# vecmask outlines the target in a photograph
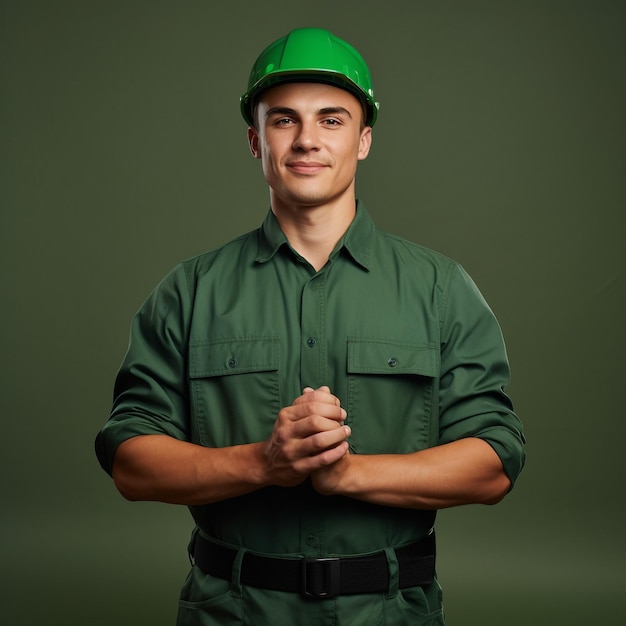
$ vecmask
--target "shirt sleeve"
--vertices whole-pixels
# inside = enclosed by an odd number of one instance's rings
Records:
[[[122,442],[137,435],[164,434],[180,440],[188,440],[188,397],[185,372],[187,368],[187,341],[190,300],[184,269],[181,264],[161,282],[144,303],[132,321],[128,349],[115,381],[113,405],[110,417],[97,436],[95,444],[96,454],[103,469],[111,474],[115,452]]]
[[[522,424],[513,410],[512,404],[504,390],[510,379],[509,365],[501,329],[493,313],[471,278],[460,266],[456,266],[451,276],[443,304],[442,319],[441,371],[440,388],[440,444],[468,437],[481,438],[491,445],[502,461],[505,472],[513,485],[525,463],[525,441]]]

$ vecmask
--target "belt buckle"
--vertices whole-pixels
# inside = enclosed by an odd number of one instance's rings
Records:
[[[305,597],[317,599],[327,599],[335,597],[340,594],[340,558],[304,558],[302,561],[302,593]]]

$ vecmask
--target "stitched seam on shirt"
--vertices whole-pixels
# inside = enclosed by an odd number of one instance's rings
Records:
[[[319,329],[321,343],[319,351],[318,372],[319,380],[323,382],[326,378],[327,372],[327,365],[328,351],[326,339],[327,335],[326,320],[326,288],[327,290],[326,279],[330,268],[328,268],[326,273],[320,277],[320,283],[318,287],[319,305],[320,316]]]
[[[398,367],[393,371],[388,370],[380,365],[371,366],[363,365],[359,363],[355,363],[353,355],[350,350],[348,354],[348,365],[350,372],[357,373],[366,373],[385,375],[416,375],[434,378],[437,376],[437,345],[432,343],[425,344],[378,338],[365,338],[349,336],[347,339],[348,345],[353,344],[379,344],[388,346],[392,346],[424,352],[428,352],[430,359],[430,366],[428,369],[418,366]],[[356,366],[357,370],[353,370]]]
[[[443,292],[440,307],[440,332],[442,332],[445,324],[449,301],[453,276],[458,270],[458,264],[452,263],[449,268],[444,283]]]
[[[372,343],[392,345],[402,347],[423,349],[424,348],[430,348],[428,349],[436,348],[436,344],[408,342],[406,341],[382,338],[370,337],[347,336],[347,341],[355,343]]]
[[[278,370],[279,349],[278,336],[267,336],[263,337],[233,338],[223,338],[212,340],[205,340],[193,342],[189,348],[207,347],[219,345],[233,345],[240,344],[245,345],[251,342],[268,344],[271,354],[270,361],[241,366],[234,369],[223,366],[205,369],[195,369],[196,361],[195,350],[191,350],[190,361],[190,377],[197,378],[216,376],[231,375],[268,371],[274,371]]]

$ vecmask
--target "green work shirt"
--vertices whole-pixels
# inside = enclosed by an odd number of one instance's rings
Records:
[[[280,409],[291,404],[304,387],[329,386],[347,412],[346,423],[351,426],[350,451],[354,454],[408,453],[468,437],[479,437],[494,447],[513,485],[524,464],[523,429],[503,389],[509,380],[509,368],[499,324],[473,282],[458,264],[437,252],[377,230],[360,202],[355,218],[321,270],[317,271],[290,246],[271,211],[261,227],[217,249],[180,264],[156,287],[133,320],[128,351],[117,378],[111,416],[97,437],[96,448],[101,465],[110,473],[116,448],[122,441],[138,435],[163,434],[209,447],[222,447],[266,440]],[[320,496],[307,482],[295,488],[272,487],[217,503],[189,507],[200,532],[220,542],[263,553],[317,557],[366,553],[418,541],[434,526],[434,512],[386,507],[342,497]],[[263,616],[274,604],[305,602],[296,594],[247,589],[238,594],[227,581],[209,580],[194,567],[181,596],[182,624],[240,623],[218,612],[255,615],[254,624],[310,623],[302,620],[280,622],[276,615]],[[393,607],[379,597],[344,597],[313,603],[311,623],[443,624],[437,590],[416,589],[399,593],[419,596]],[[388,621],[353,621],[357,605],[368,615],[386,615]]]

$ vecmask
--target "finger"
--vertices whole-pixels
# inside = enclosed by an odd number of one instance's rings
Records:
[[[327,419],[336,422],[346,421],[347,413],[343,408],[336,404],[313,402],[304,403],[300,402],[284,408],[279,412],[277,422],[284,424],[311,419]],[[323,430],[323,425],[318,427]],[[313,429],[318,428],[313,425]]]
[[[318,433],[331,432],[336,431],[344,426],[344,420],[338,418],[336,419],[322,418],[319,416],[312,416],[312,417],[297,424],[301,426],[303,432],[308,431],[308,434],[302,436],[301,438],[310,437]]]
[[[285,430],[275,432],[271,442],[271,449],[274,461],[282,459],[279,463],[286,463],[294,467],[303,459],[317,455],[344,442],[350,434],[350,427],[343,427],[331,422],[334,426],[329,430],[306,433],[302,436],[300,423],[296,422],[289,431]]]
[[[293,405],[296,405],[309,402],[318,402],[340,406],[340,402],[339,399],[328,391],[325,391],[329,388],[313,390],[312,388],[306,387],[303,391],[302,395],[298,397],[293,401]]]
[[[340,406],[341,403],[338,397],[337,397],[331,393],[330,387],[326,386],[322,386],[317,389],[317,391],[328,395],[328,402],[332,402],[338,406]]]
[[[316,390],[326,393],[330,393],[330,388],[325,385],[320,387]],[[316,391],[315,389],[309,386],[308,386],[303,389],[303,393],[307,393],[312,391]]]
[[[299,471],[309,473],[313,472],[316,470],[324,468],[340,460],[349,453],[349,445],[344,441],[315,455],[308,456],[303,458],[295,464]]]
[[[306,438],[301,441],[300,452],[307,456],[315,456],[320,454],[327,450],[331,449],[344,442],[349,437],[351,432],[349,427],[345,426],[326,431],[316,433]]]
[[[340,422],[345,421],[347,414],[346,410],[336,404],[322,403],[316,402],[314,403],[310,403],[299,407],[307,413],[307,417],[314,419],[321,418]]]
[[[322,468],[332,464],[338,461],[348,454],[349,454],[349,447],[348,443],[344,441],[333,448],[327,450],[312,458],[317,462],[319,468]]]

